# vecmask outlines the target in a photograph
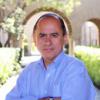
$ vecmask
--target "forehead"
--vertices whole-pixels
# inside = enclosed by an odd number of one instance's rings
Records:
[[[45,27],[46,29],[47,25],[49,27],[59,27],[57,28],[61,27],[61,24],[59,19],[51,16],[47,16],[49,17],[44,17],[39,20],[37,24],[37,28],[40,28]]]
[[[45,16],[41,18],[40,18],[37,24],[45,22],[55,22],[61,24],[59,18],[55,16]]]

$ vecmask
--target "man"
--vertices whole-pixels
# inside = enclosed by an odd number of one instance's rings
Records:
[[[35,62],[33,62],[26,67],[19,77],[16,85],[11,92],[7,94],[6,100],[95,100],[95,92],[94,87],[90,78],[83,63],[77,59],[68,55],[66,55],[63,51],[63,47],[64,45],[67,41],[67,34],[65,26],[62,18],[55,14],[48,13],[50,14],[45,14],[39,18],[35,25],[33,30],[33,34],[34,42],[40,52],[42,56],[40,60]]]

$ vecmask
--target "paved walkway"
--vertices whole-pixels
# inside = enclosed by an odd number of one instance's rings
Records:
[[[8,92],[13,88],[16,83],[16,81],[18,77],[18,75],[14,76],[9,79],[8,80],[0,89],[0,100],[5,100],[5,98]],[[38,52],[34,52],[34,55],[33,53],[34,56],[28,56],[30,57],[27,56],[22,58],[21,62],[22,66],[24,66],[30,63],[30,62],[38,60],[40,58],[40,54]]]
[[[100,100],[100,89],[97,89],[96,87],[96,100]]]
[[[18,75],[16,76],[14,76],[7,81],[0,89],[0,100],[5,100],[5,98],[8,92],[13,88],[16,83],[16,82]]]

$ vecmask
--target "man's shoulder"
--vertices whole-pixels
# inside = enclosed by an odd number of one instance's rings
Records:
[[[77,68],[84,65],[84,62],[74,56],[69,55],[65,55],[64,59],[64,63],[65,61],[67,65],[72,66],[79,66]]]
[[[64,59],[65,60],[68,62],[74,62],[72,61],[79,62],[81,61],[74,56],[67,54],[65,54]]]

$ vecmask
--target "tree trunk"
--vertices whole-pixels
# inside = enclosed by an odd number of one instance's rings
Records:
[[[11,37],[11,33],[8,33],[8,38],[5,44],[4,43],[4,47],[10,47],[10,43]]]

